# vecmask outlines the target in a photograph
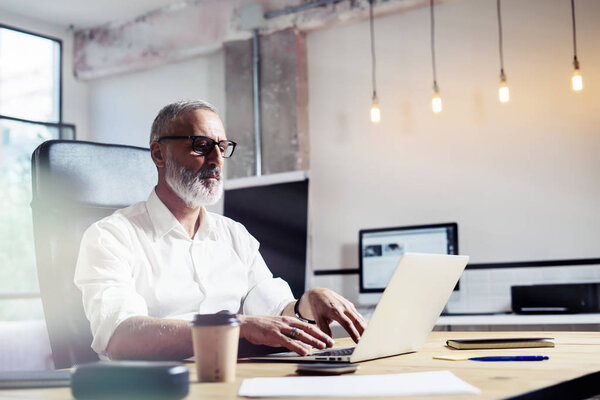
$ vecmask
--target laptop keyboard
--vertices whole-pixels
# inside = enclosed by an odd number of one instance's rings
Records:
[[[354,350],[354,347],[350,348],[336,349],[330,350],[326,350],[318,352],[317,352],[313,355],[324,356],[347,356],[352,354]]]

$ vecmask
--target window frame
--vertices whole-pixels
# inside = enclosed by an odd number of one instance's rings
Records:
[[[6,120],[43,126],[57,128],[59,133],[59,139],[65,139],[63,127],[72,130],[73,134],[72,139],[77,139],[75,124],[63,123],[63,73],[64,69],[63,60],[63,41],[58,38],[0,23],[0,28],[30,35],[45,39],[52,40],[58,44],[58,122],[48,122],[26,119],[0,114],[0,120]],[[39,290],[36,292],[0,292],[0,301],[5,300],[17,300],[42,298]]]
[[[53,124],[62,124],[63,120],[63,66],[63,43],[61,39],[52,36],[40,34],[36,32],[31,31],[0,23],[0,29],[6,29],[54,41],[58,43],[59,49],[59,61],[58,66],[59,70],[58,79],[59,79],[58,86],[59,90],[58,97],[58,121]],[[16,119],[22,122],[30,122],[44,124],[52,124],[52,123],[22,119]],[[12,117],[6,115],[0,114],[0,117],[11,119]]]

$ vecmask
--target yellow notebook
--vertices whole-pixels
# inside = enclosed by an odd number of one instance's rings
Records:
[[[555,345],[552,338],[499,338],[495,339],[459,339],[449,340],[446,342],[447,346],[460,350],[469,349],[492,349],[515,348],[555,347]]]

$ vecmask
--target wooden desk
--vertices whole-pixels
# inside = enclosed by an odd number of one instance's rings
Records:
[[[440,370],[450,370],[458,377],[477,387],[483,392],[479,395],[415,397],[420,400],[435,399],[496,399],[507,398],[573,379],[600,370],[600,333],[590,332],[432,332],[422,350],[415,353],[360,363],[360,368],[357,374],[375,374],[398,373]],[[194,364],[189,364],[192,382],[187,399],[235,399],[242,379],[254,377],[277,377],[294,375],[295,364],[267,363],[238,363],[237,378],[234,383],[214,383],[202,384],[196,383]],[[510,336],[555,337],[556,348],[500,350],[453,350],[445,346],[445,340],[452,338],[512,337]],[[539,362],[486,362],[433,360],[431,356],[443,354],[480,355],[509,354],[537,354],[550,356],[550,360]],[[71,399],[70,388],[50,388],[46,389],[0,390],[0,399]],[[341,344],[348,344],[349,338],[337,341]],[[597,393],[600,393],[600,381]]]

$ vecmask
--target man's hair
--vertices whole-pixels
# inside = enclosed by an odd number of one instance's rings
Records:
[[[217,114],[218,113],[215,107],[209,103],[201,100],[181,100],[167,105],[161,109],[152,124],[150,138],[150,143],[157,140],[161,137],[170,134],[170,124],[181,115],[199,109],[209,110]]]

